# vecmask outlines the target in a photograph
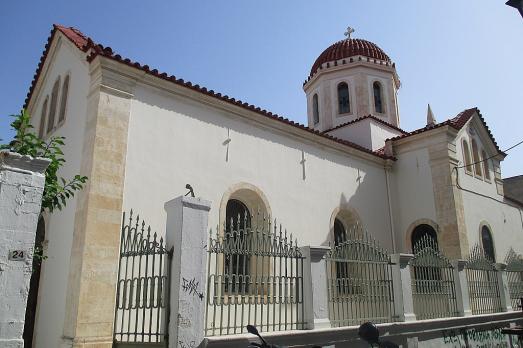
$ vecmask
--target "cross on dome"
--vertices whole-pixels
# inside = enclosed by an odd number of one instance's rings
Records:
[[[349,26],[344,34],[349,40],[351,38],[351,34],[356,31],[355,30],[355,29]]]

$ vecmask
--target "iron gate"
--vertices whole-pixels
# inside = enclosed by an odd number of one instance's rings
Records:
[[[329,318],[334,327],[358,325],[366,321],[377,323],[393,322],[395,317],[394,310],[394,302],[392,276],[392,266],[388,252],[379,246],[374,239],[358,225],[347,233],[346,241],[334,247],[328,252],[326,257],[329,310]]]
[[[151,234],[151,229],[138,215],[133,220],[133,213],[131,209],[128,220],[123,212],[121,235],[120,252],[113,338],[115,347],[123,347],[138,343],[149,346],[167,347],[169,312],[169,287],[170,261],[172,257],[173,249],[167,251],[163,237],[158,237],[157,233]]]
[[[453,269],[450,261],[440,252],[436,241],[426,234],[414,245],[414,258],[410,261],[411,269],[413,302],[415,315],[419,320],[458,316],[458,312]]]

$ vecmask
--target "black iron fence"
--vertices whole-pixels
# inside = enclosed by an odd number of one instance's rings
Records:
[[[139,342],[143,345],[167,346],[169,313],[169,284],[170,262],[172,255],[172,250],[167,250],[163,238],[154,233],[151,234],[151,228],[137,215],[134,219],[132,209],[127,219],[124,212],[122,222],[120,252],[116,300],[114,328],[114,340],[115,346],[124,346],[132,342]]]

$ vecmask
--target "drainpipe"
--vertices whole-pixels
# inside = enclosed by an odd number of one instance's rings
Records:
[[[390,169],[392,168],[392,164],[389,159],[387,162],[384,168],[385,172],[387,195],[388,207],[389,215],[390,231],[392,243],[392,252],[393,254],[397,252],[396,249],[395,236],[394,223],[392,209],[391,197],[390,190]]]

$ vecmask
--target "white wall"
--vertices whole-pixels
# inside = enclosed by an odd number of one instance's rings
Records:
[[[370,119],[364,119],[364,120],[333,130],[327,133],[328,134],[337,138],[353,142],[368,149],[372,149],[372,138],[370,124]]]
[[[408,249],[406,244],[408,229],[415,221],[422,219],[428,219],[436,222],[436,214],[431,170],[429,162],[429,154],[427,148],[419,148],[397,154],[397,160],[393,166],[393,176],[392,199],[394,211],[394,222],[396,238],[396,245],[399,252],[407,252],[411,254],[412,250]]]
[[[370,148],[373,150],[377,150],[385,146],[385,140],[395,137],[402,134],[401,132],[392,129],[382,124],[381,124],[374,120],[370,119],[369,122],[372,147]]]
[[[124,197],[124,210],[132,208],[147,220],[155,230],[163,233],[165,226],[164,202],[186,192],[184,184],[189,183],[194,187],[196,195],[212,201],[209,223],[214,227],[219,221],[219,206],[225,191],[233,185],[242,182],[247,182],[259,188],[267,198],[274,217],[290,232],[297,236],[299,245],[318,245],[328,243],[330,222],[333,211],[342,204],[348,204],[358,212],[365,227],[384,242],[384,246],[390,248],[388,216],[384,170],[378,165],[348,157],[331,149],[326,149],[272,130],[264,129],[241,118],[144,87],[137,87],[130,118]],[[222,144],[227,138],[229,128],[230,132],[229,157],[226,162],[226,146]],[[305,181],[303,177],[301,161],[303,150],[306,158]]]
[[[61,211],[56,211],[45,217],[46,223],[46,232],[44,245],[48,242],[46,253],[48,257],[43,263],[39,291],[39,296],[35,329],[35,347],[58,347],[63,333],[66,290],[68,280],[70,256],[76,207],[76,198],[68,201],[66,208]],[[48,136],[66,136],[64,150],[67,161],[59,175],[68,179],[80,173],[80,169],[86,114],[86,107],[89,83],[88,66],[84,56],[66,39],[62,39],[54,57],[48,56],[48,61],[53,61],[44,78],[44,84],[38,95],[33,98],[37,98],[33,111],[33,123],[37,130],[40,123],[41,108],[46,96],[51,94],[51,90],[55,81],[58,76],[64,77],[66,73],[70,73],[70,81],[65,122]]]

